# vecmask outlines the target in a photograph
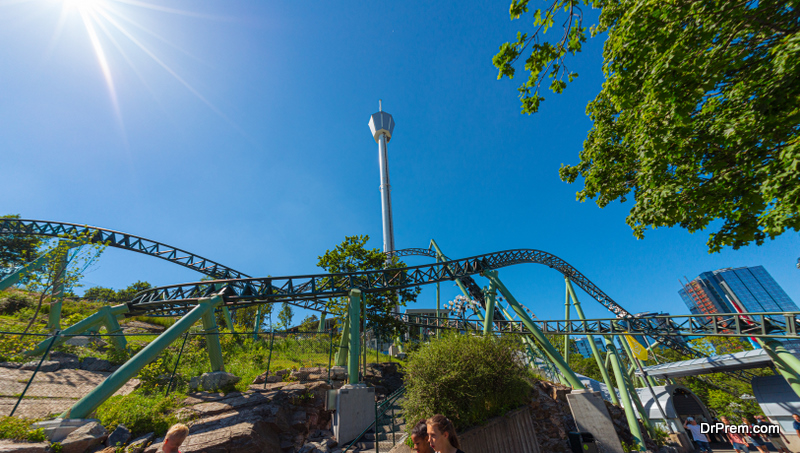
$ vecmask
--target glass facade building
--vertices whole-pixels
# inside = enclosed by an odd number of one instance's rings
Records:
[[[761,265],[753,267],[729,268],[703,273],[693,280],[684,285],[679,294],[691,313],[698,314],[749,312],[767,312],[800,311],[794,302]]]
[[[574,343],[578,353],[582,355],[585,359],[586,358],[592,357],[592,353],[591,348],[588,337],[584,336],[576,339]],[[593,338],[595,343],[597,347],[600,352],[605,352],[606,348],[604,340],[601,336],[594,336]]]

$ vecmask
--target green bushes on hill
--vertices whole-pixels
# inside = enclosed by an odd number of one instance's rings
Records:
[[[403,405],[406,420],[417,420],[441,413],[450,418],[458,431],[481,423],[492,417],[500,415],[529,401],[533,387],[534,377],[521,362],[521,344],[514,338],[503,338],[469,335],[449,334],[423,345],[409,359],[405,369],[406,399]]]

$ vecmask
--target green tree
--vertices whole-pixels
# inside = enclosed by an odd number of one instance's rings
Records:
[[[578,200],[594,199],[601,208],[618,199],[623,202],[632,194],[634,203],[626,220],[637,238],[642,238],[647,227],[681,226],[691,232],[705,230],[716,220],[707,244],[711,253],[729,245],[735,249],[753,242],[760,244],[790,229],[800,231],[800,82],[800,24],[797,5],[784,1],[687,0],[668,2],[660,0],[547,0],[546,7],[534,10],[531,34],[519,32],[516,40],[503,44],[493,61],[500,77],[514,77],[516,64],[522,59],[529,78],[518,88],[524,113],[535,113],[543,100],[541,85],[549,80],[552,92],[560,93],[577,75],[569,70],[566,61],[580,51],[588,33],[581,6],[602,7],[598,25],[589,28],[592,36],[605,35],[603,68],[606,80],[601,91],[586,109],[593,123],[577,165],[562,165],[559,176],[569,184],[581,179],[584,185],[577,195]],[[512,0],[510,12],[513,21],[529,12],[529,0]],[[563,31],[548,41],[544,33],[560,23]]]
[[[0,236],[0,268],[21,266],[33,260],[39,255],[38,251],[42,245],[42,241],[38,236],[30,235],[5,234]],[[3,219],[18,219],[21,217],[17,214],[9,215],[0,216]]]
[[[319,257],[318,266],[330,273],[347,273],[387,269],[395,269],[407,267],[404,263],[393,256],[387,263],[387,256],[378,249],[367,249],[366,244],[369,239],[369,235],[347,236],[343,242]],[[419,286],[396,291],[377,293],[361,293],[366,302],[365,306],[366,318],[364,322],[364,328],[374,330],[378,338],[392,338],[396,333],[403,332],[405,328],[404,324],[392,316],[393,308],[415,302],[420,291]],[[340,319],[344,319],[349,302],[349,297],[331,299],[326,308]],[[400,281],[404,276],[395,276],[391,280]]]
[[[319,319],[316,315],[312,315],[306,316],[300,325],[300,331],[307,332],[314,332],[320,330],[319,325]]]
[[[293,311],[292,306],[285,302],[284,302],[280,311],[278,314],[278,319],[279,321],[277,325],[279,330],[286,330],[293,326],[291,326],[293,315]]]
[[[75,236],[64,237],[57,241],[53,241],[41,252],[48,255],[48,259],[38,272],[28,274],[26,284],[27,290],[40,293],[37,307],[24,332],[27,333],[39,314],[42,305],[45,299],[49,298],[51,313],[61,299],[73,289],[81,286],[79,282],[83,277],[84,271],[99,258],[105,248],[105,244],[92,242],[91,232],[87,231]],[[49,326],[54,329],[59,326]]]

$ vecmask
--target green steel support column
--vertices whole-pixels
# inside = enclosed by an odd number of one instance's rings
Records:
[[[608,357],[611,362],[612,366],[618,385],[619,390],[630,431],[639,445],[640,450],[644,450],[644,440],[635,414],[628,387],[617,356],[616,349],[612,341],[607,336],[605,339]]]
[[[121,328],[116,315],[115,315],[111,306],[104,306],[97,312],[102,312],[104,317],[103,323],[105,324],[107,333],[110,337],[111,341],[115,347],[120,350],[124,350],[126,346],[126,339]]]
[[[59,337],[56,341],[53,347],[57,346],[67,339],[98,327],[107,321],[107,315],[105,310],[102,309],[97,312],[62,331]],[[108,307],[103,307],[116,320],[116,317],[128,312],[128,308],[126,304],[122,304],[114,306]],[[49,339],[41,342],[33,349],[25,352],[26,355],[41,355],[47,347],[50,341]],[[110,331],[113,327],[106,327]]]
[[[484,296],[486,303],[486,309],[484,323],[484,329],[483,331],[484,335],[491,335],[492,331],[496,298],[496,291],[493,283],[490,283],[490,286],[484,288]]]
[[[60,258],[58,261],[58,267],[56,273],[57,277],[53,283],[51,295],[50,312],[49,310],[48,318],[47,329],[52,330],[60,330],[60,324],[62,307],[66,289],[64,285],[64,274],[66,271],[69,248]]]
[[[262,319],[262,310],[263,304],[259,304],[257,310],[256,318],[254,322],[253,331],[253,341],[257,341],[259,336]]]
[[[528,350],[528,356],[535,358],[540,358],[546,361],[545,365],[548,366],[548,371],[552,371],[552,364],[541,352],[532,339],[526,335],[522,335],[522,339]],[[505,309],[501,304],[496,304],[506,319],[511,320],[514,318]],[[563,378],[560,374],[553,372],[553,373],[560,381],[564,382]],[[535,369],[537,365],[532,360],[531,367]],[[548,361],[551,365],[547,365]]]
[[[359,331],[360,323],[361,291],[358,289],[351,289],[349,295],[350,339],[348,363],[348,379],[350,384],[355,384],[359,382],[358,370],[358,366],[360,351],[360,336]]]
[[[431,240],[431,246],[436,250],[437,256],[437,261],[444,261],[444,256],[440,249],[436,243],[432,238]],[[465,297],[470,298],[469,293],[466,288],[460,280],[461,279],[454,279],[457,285],[463,293]]]
[[[96,387],[77,402],[69,409],[59,416],[63,418],[87,418],[91,413],[138,373],[143,367],[155,359],[158,355],[162,351],[185,332],[199,319],[209,312],[213,315],[215,307],[223,301],[219,295],[208,299],[201,299],[198,305],[165,331]]]
[[[44,254],[13,273],[0,280],[0,292],[18,283],[24,275],[37,270],[45,264],[49,258],[51,254]]]
[[[212,371],[224,371],[224,366],[219,337],[219,329],[216,323],[214,310],[210,310],[203,313],[202,318],[206,344],[206,348],[210,359]]]
[[[225,306],[223,306],[221,311],[222,311],[224,321],[229,332],[234,333],[235,333],[235,327],[232,321],[232,320],[229,309]]]
[[[783,345],[775,339],[757,339],[757,341],[772,359],[775,363],[777,369],[798,396],[800,396],[800,361],[795,356],[785,349]]]
[[[595,343],[593,335],[587,335],[592,354],[596,361],[604,382],[608,389],[613,404],[619,405],[619,401],[617,397],[616,392],[607,370],[607,364],[605,364]],[[579,319],[584,320],[586,319],[574,289],[569,278],[565,276],[567,290]]]
[[[336,366],[347,366],[347,359],[349,356],[349,344],[350,324],[350,320],[349,316],[343,316],[344,320],[343,325],[341,338],[339,347],[337,351],[335,360]]]
[[[631,365],[631,369],[629,373],[627,382],[631,391],[631,397],[640,415],[642,422],[650,434],[651,438],[655,438],[655,432],[654,427],[649,418],[649,414],[645,410],[633,384],[634,380],[630,378],[636,374],[632,371],[636,369],[634,363],[635,358],[625,338],[620,338],[620,342],[623,346],[623,350],[628,360]],[[646,384],[642,383],[643,388]]]
[[[569,324],[570,316],[570,302],[569,281],[567,278],[567,285],[565,297],[565,319]],[[570,336],[565,334],[564,339],[564,355],[565,361],[569,366],[569,361],[570,349],[569,344]]]
[[[566,363],[563,358],[529,317],[523,308],[515,298],[500,280],[496,271],[486,271],[482,274],[488,278],[503,295],[521,320],[532,334],[537,342],[539,346],[548,357],[556,366],[571,386],[576,389],[585,389],[585,387]]]
[[[326,331],[325,326],[327,312],[322,312],[320,316],[320,319],[317,330],[318,332],[322,332]]]

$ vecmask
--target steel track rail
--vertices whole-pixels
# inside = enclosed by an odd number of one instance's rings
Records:
[[[208,259],[179,248],[127,233],[93,226],[41,220],[21,219],[0,219],[0,235],[30,235],[54,237],[76,237],[86,233],[90,234],[92,243],[101,243],[116,248],[132,251],[159,258],[182,266],[218,279],[235,279],[250,278],[248,275]]]

